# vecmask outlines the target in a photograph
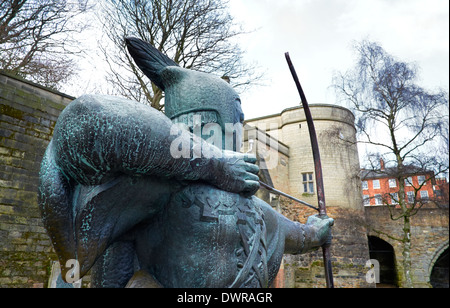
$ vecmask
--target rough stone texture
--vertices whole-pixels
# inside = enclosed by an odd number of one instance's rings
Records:
[[[416,215],[411,217],[411,247],[412,273],[413,285],[416,287],[430,287],[430,277],[434,264],[445,250],[449,248],[449,213],[448,209],[432,208],[422,208]],[[386,236],[375,231],[379,231],[397,238],[402,238],[403,234],[403,220],[391,221],[387,207],[366,207],[365,210],[367,219],[367,223],[372,227],[369,230],[369,235],[377,236],[392,245],[394,249],[396,267],[400,286],[403,286],[403,266],[402,243]]]
[[[328,215],[336,220],[333,229],[333,242],[331,250],[335,287],[373,287],[374,285],[366,282],[365,275],[369,269],[364,266],[369,258],[368,240],[361,194],[361,182],[359,176],[359,160],[356,145],[352,142],[356,140],[353,114],[347,109],[333,105],[316,104],[310,106],[315,127],[318,137],[324,180],[324,188]],[[278,115],[274,115],[246,121],[247,125],[258,127],[282,142],[279,152],[280,165],[269,170],[270,178],[274,179],[273,183],[276,188],[313,205],[317,206],[317,195],[303,192],[302,173],[314,173],[314,167],[310,138],[305,116],[302,108],[297,107],[284,110]],[[322,250],[304,255],[292,256],[284,255],[284,287],[324,287],[325,283],[322,256]],[[317,213],[301,204],[288,201],[283,197],[279,197],[278,210],[289,219],[305,223],[308,216]],[[287,182],[279,182],[280,174],[282,179],[287,175]],[[281,159],[286,159],[286,167],[281,164]],[[275,202],[270,203],[275,206]]]
[[[335,218],[335,225],[333,228],[333,240],[331,248],[331,256],[335,288],[359,288],[374,287],[374,285],[367,283],[365,278],[368,270],[365,266],[366,262],[370,259],[367,243],[366,230],[363,214],[359,211],[336,207],[329,207],[327,210],[329,216]],[[296,256],[284,255],[284,269],[285,273],[284,282],[285,287],[305,288],[306,287],[325,287],[325,283],[323,263],[322,251],[321,249],[315,252]],[[314,214],[314,210],[309,209],[294,203],[281,201],[281,212],[289,218],[305,223],[308,216]]]
[[[56,260],[50,241],[42,224],[39,210],[37,204],[37,194],[40,164],[46,147],[52,136],[54,126],[60,112],[73,99],[68,96],[42,87],[33,83],[0,73],[0,287],[45,287],[51,267],[51,260]]]

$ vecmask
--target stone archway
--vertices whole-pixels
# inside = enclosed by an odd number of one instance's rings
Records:
[[[433,288],[449,288],[449,243],[448,241],[441,246],[436,252],[430,264],[429,274],[430,280],[429,281]]]
[[[369,250],[369,254],[371,259],[377,260],[379,264],[380,275],[379,276],[380,280],[377,284],[377,288],[394,288],[398,287],[398,278],[396,266],[396,261],[395,252],[393,246],[387,242],[375,236],[368,236]]]

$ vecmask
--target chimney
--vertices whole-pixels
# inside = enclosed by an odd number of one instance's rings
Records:
[[[380,160],[380,169],[381,171],[385,171],[385,164],[383,159],[381,157]]]

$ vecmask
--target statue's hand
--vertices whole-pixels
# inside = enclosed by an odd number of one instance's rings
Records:
[[[224,190],[237,193],[242,193],[247,196],[253,195],[259,188],[259,179],[257,175],[259,171],[259,167],[255,165],[256,161],[256,157],[253,155],[240,153],[229,151],[223,151],[223,154],[221,158],[213,158],[211,162],[212,164],[212,169],[211,169],[207,179],[210,183]]]
[[[310,238],[311,247],[317,248],[322,246],[331,244],[332,237],[331,232],[331,228],[334,224],[334,219],[330,218],[327,216],[313,215],[308,218],[306,225],[310,227],[311,231],[311,240]]]

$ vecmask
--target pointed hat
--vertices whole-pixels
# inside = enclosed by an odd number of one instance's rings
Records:
[[[235,90],[224,80],[216,76],[209,74],[179,67],[177,63],[172,60],[162,53],[152,45],[136,38],[125,38],[128,50],[135,62],[147,77],[158,87],[165,92],[165,114],[173,120],[184,115],[189,114],[203,112],[212,112],[217,114],[217,122],[223,126],[226,123],[237,123],[243,121],[243,114],[241,109],[239,96]]]

